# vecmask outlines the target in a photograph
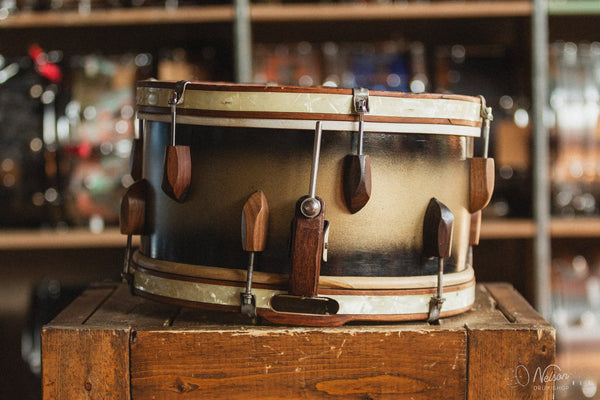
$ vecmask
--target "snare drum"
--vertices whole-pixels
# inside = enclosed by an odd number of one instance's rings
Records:
[[[435,319],[469,310],[474,300],[474,275],[470,257],[473,214],[486,205],[491,195],[490,159],[472,157],[474,139],[480,137],[486,109],[482,98],[456,95],[412,94],[379,91],[179,82],[143,81],[137,86],[137,111],[142,127],[141,174],[122,203],[122,233],[141,234],[141,246],[126,263],[125,270],[137,294],[181,305],[242,312],[278,323],[306,325],[337,325],[354,320],[400,320]]]

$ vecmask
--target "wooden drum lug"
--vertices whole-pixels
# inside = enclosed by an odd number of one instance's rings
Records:
[[[127,235],[127,242],[122,275],[123,280],[127,282],[131,281],[130,269],[130,265],[132,241],[132,235],[140,235],[145,233],[146,225],[146,205],[147,195],[149,188],[149,183],[143,179],[135,182],[128,188],[121,201],[120,210],[120,229],[121,233]]]
[[[166,194],[175,200],[181,202],[185,201],[191,185],[191,173],[192,165],[189,145],[176,145],[177,104],[182,104],[186,86],[191,82],[185,81],[178,81],[169,101],[171,108],[171,145],[167,147],[165,153],[163,179],[161,187]]]
[[[161,187],[165,193],[175,200],[181,202],[185,201],[191,185],[191,172],[192,164],[190,150],[189,146],[179,146],[167,146],[165,154],[163,179]]]
[[[254,266],[255,253],[263,251],[266,246],[269,212],[268,202],[264,192],[259,190],[253,193],[248,199],[244,205],[242,210],[241,231],[242,246],[244,251],[248,252],[249,256],[246,279],[246,291],[241,293],[241,312],[251,318],[256,318],[256,300],[255,296],[252,292],[252,282]]]
[[[479,211],[486,207],[490,201],[494,190],[495,172],[495,164],[493,158],[480,158],[476,157],[469,160],[470,164],[469,167],[470,171],[469,182],[469,211],[472,213]]]

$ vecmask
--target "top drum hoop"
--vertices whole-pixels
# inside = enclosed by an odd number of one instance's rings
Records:
[[[185,94],[177,109],[177,123],[219,126],[237,126],[284,129],[299,129],[314,130],[315,121],[322,121],[324,130],[357,130],[357,115],[353,109],[353,92],[347,89],[283,87],[253,85],[217,84],[192,83],[186,87]],[[439,94],[411,94],[395,92],[371,91],[369,98],[369,112],[363,117],[368,132],[435,134],[479,137],[481,129],[481,99],[477,97]],[[169,99],[175,86],[174,82],[145,81],[138,84],[137,92],[138,118],[169,122]]]

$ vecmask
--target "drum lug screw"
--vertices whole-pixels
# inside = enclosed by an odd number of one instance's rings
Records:
[[[189,146],[180,145],[176,145],[176,121],[177,107],[183,100],[185,89],[190,82],[186,81],[178,81],[172,93],[172,97],[169,101],[171,108],[171,145],[166,148],[164,163],[164,168],[162,188],[165,193],[174,199],[181,202],[184,201],[189,191],[191,180],[191,158]]]
[[[423,252],[426,257],[437,257],[438,261],[438,269],[437,292],[430,300],[428,322],[435,323],[439,320],[442,306],[445,300],[443,297],[443,277],[444,259],[451,255],[452,238],[454,218],[453,214],[448,207],[433,197],[429,203],[426,212],[423,225]]]
[[[343,184],[345,201],[350,212],[354,214],[362,209],[370,199],[372,186],[371,181],[371,170],[370,157],[363,154],[364,128],[364,114],[369,112],[369,90],[361,88],[353,90],[353,99],[354,111],[359,115],[358,137],[357,154],[350,154],[345,157],[344,162],[344,167]]]
[[[241,227],[242,231],[241,237],[243,250],[249,253],[249,257],[247,269],[246,286],[245,292],[241,292],[241,312],[251,318],[256,318],[256,300],[254,294],[252,294],[252,282],[255,259],[255,253],[264,251],[266,244],[269,213],[269,209],[266,197],[262,191],[256,191],[251,195],[243,206]]]

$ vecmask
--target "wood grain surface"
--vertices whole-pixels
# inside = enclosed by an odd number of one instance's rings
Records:
[[[137,340],[132,346],[132,359],[137,360],[132,367],[132,393],[134,398],[170,399],[184,394],[207,398],[221,398],[226,390],[228,399],[298,399],[302,398],[339,399],[428,399],[435,398],[464,399],[466,364],[465,353],[466,335],[461,331],[427,333],[418,329],[406,330],[400,333],[389,327],[385,329],[356,328],[351,336],[343,329],[314,330],[305,328],[280,329],[275,335],[268,330],[257,328],[240,331],[209,329],[189,334],[184,331],[137,332]]]
[[[158,303],[132,295],[126,285],[98,286],[88,290],[43,330],[43,373],[44,399],[401,399],[552,399],[553,385],[539,382],[539,373],[551,371],[554,360],[554,330],[509,284],[481,284],[477,286],[475,304],[470,311],[455,317],[441,319],[440,324],[413,323],[360,324],[331,328],[302,328],[254,324],[239,314],[187,309]]]

